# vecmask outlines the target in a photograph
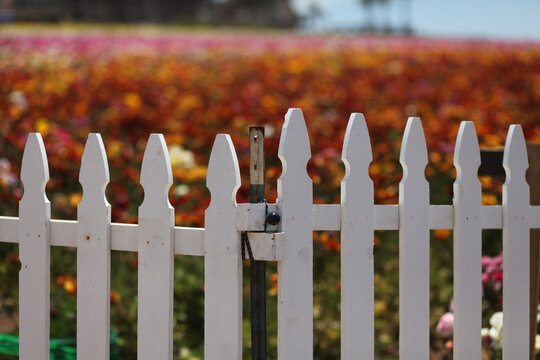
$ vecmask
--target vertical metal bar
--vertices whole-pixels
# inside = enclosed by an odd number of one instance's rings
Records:
[[[251,316],[251,332],[252,354],[252,360],[266,360],[266,274],[266,266],[264,261],[252,261],[250,265]],[[257,203],[263,201],[265,197],[265,186],[264,139],[264,127],[250,127],[249,131],[250,155],[250,203]]]
[[[535,340],[537,332],[537,315],[538,311],[540,279],[540,229],[530,229],[530,244],[530,345],[530,359],[535,359]],[[540,143],[527,143],[529,163],[529,167],[527,175],[527,179],[530,187],[530,201],[531,205],[540,205]]]

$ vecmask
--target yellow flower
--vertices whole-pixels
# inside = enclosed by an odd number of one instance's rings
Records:
[[[495,195],[491,194],[483,194],[482,197],[482,201],[483,205],[496,205],[497,203],[497,198]]]
[[[74,193],[70,195],[69,200],[71,206],[73,207],[77,207],[77,206],[80,202],[82,198],[82,195],[79,193]]]
[[[63,285],[65,291],[69,293],[70,294],[75,294],[76,290],[76,284],[74,280],[70,277],[68,278],[67,278]]]
[[[44,136],[45,136],[49,133],[50,127],[50,122],[45,118],[40,118],[36,121],[35,125],[36,131],[40,133]]]
[[[490,176],[479,176],[479,179],[482,185],[482,187],[487,188],[491,186],[492,184],[492,177]]]
[[[123,146],[122,142],[118,141],[112,141],[107,147],[107,151],[110,158],[115,158],[120,155],[123,150],[124,146]]]

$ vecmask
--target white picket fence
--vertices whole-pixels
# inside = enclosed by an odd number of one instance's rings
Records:
[[[151,134],[143,159],[140,181],[146,196],[140,208],[138,225],[111,223],[110,207],[104,195],[109,175],[104,147],[99,134],[90,134],[83,155],[79,180],[84,190],[77,221],[52,220],[44,188],[50,176],[42,137],[36,133],[29,134],[22,162],[21,178],[25,188],[17,217],[0,217],[0,242],[19,243],[21,266],[20,275],[20,360],[40,360],[49,358],[50,245],[77,247],[77,359],[109,359],[110,297],[110,250],[138,251],[138,358],[144,360],[172,360],[174,254],[205,256],[205,360],[242,359],[242,310],[241,231],[248,231],[255,260],[278,261],[278,358],[284,360],[313,359],[313,230],[341,231],[341,359],[374,359],[374,293],[373,230],[399,230],[400,360],[429,360],[429,229],[454,229],[454,292],[455,305],[454,358],[460,360],[481,360],[481,229],[503,229],[504,277],[503,292],[504,316],[503,355],[505,360],[529,360],[529,228],[540,228],[540,206],[529,206],[529,187],[524,177],[528,165],[525,141],[520,125],[511,125],[505,147],[504,165],[507,175],[503,190],[503,206],[481,206],[481,185],[476,175],[481,158],[473,122],[462,122],[458,135],[454,159],[457,170],[453,205],[429,205],[429,186],[424,174],[428,159],[425,139],[419,118],[409,118],[405,131],[400,159],[405,173],[399,187],[399,205],[374,205],[373,184],[367,172],[372,157],[368,130],[362,114],[352,114],[345,135],[342,157],[347,173],[342,182],[341,204],[314,205],[312,201],[312,182],[305,169],[311,154],[308,134],[302,111],[291,108],[286,116],[278,150],[284,171],[278,181],[278,200],[268,208],[281,214],[281,224],[267,229],[279,232],[263,233],[266,210],[265,204],[236,204],[235,196],[240,184],[240,173],[234,148],[229,135],[217,135],[211,154],[207,179],[212,201],[206,211],[204,228],[174,227],[174,211],[168,200],[168,190],[172,183],[171,165],[163,135]]]

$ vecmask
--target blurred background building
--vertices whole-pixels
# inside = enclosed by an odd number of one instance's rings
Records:
[[[238,25],[292,28],[297,24],[298,18],[291,5],[289,0],[232,0],[222,1],[202,0],[196,1],[186,0],[43,0],[0,0],[0,21],[76,21],[99,22],[143,22],[226,25]]]

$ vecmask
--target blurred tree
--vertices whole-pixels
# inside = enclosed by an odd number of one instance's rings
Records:
[[[305,15],[305,21],[308,25],[308,27],[313,27],[314,23],[319,19],[323,17],[323,10],[320,5],[317,2],[313,1],[308,5],[307,15]]]
[[[395,33],[411,34],[413,32],[411,24],[412,16],[412,0],[398,0],[393,1],[389,0],[359,0],[360,5],[363,7],[365,15],[365,23],[362,29],[363,31],[372,33],[372,32]],[[391,15],[391,4],[395,2],[396,1],[400,4],[399,10],[401,14],[402,22],[401,26],[392,26],[390,19]],[[376,7],[384,8],[385,16],[384,23],[378,26],[375,22],[375,11]]]
[[[365,31],[372,32],[377,31],[376,26],[374,21],[375,13],[375,6],[386,5],[386,7],[389,3],[389,0],[359,0],[361,5],[364,10],[366,15],[365,26]]]
[[[402,20],[402,25],[401,32],[404,34],[411,34],[413,33],[412,24],[412,0],[402,0],[400,1],[401,5],[401,9],[400,9]]]

